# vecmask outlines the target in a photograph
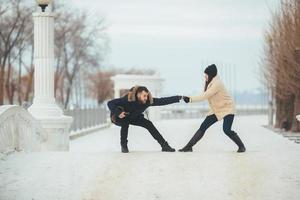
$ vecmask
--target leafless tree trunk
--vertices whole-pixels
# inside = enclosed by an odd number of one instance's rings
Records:
[[[300,131],[299,123],[295,116],[300,113],[300,68],[299,55],[295,54],[295,50],[300,47],[300,0],[283,0],[281,3],[281,10],[278,12],[273,14],[273,19],[270,24],[269,28],[266,32],[266,42],[264,60],[263,72],[268,83],[276,99],[276,128],[282,128],[293,131]]]

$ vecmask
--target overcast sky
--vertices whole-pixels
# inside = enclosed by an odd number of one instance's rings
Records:
[[[112,66],[127,68],[135,67],[156,69],[165,80],[164,94],[183,93],[188,95],[200,91],[203,87],[202,79],[204,66],[209,63],[215,62],[223,71],[230,66],[235,66],[236,83],[234,88],[240,91],[247,90],[254,90],[260,87],[259,78],[259,65],[263,47],[263,33],[269,21],[271,11],[277,8],[279,0],[150,0],[68,0],[74,7],[87,10],[91,16],[105,17],[108,26],[107,33],[110,39],[110,51],[105,62],[107,67]],[[232,70],[226,74],[234,74]]]

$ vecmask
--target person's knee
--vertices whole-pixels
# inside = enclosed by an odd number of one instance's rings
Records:
[[[145,121],[144,125],[146,128],[150,128],[154,126],[152,122],[148,120],[146,121]]]
[[[223,126],[223,131],[225,134],[231,131],[230,128],[229,128],[225,126]]]
[[[233,131],[229,128],[223,128],[224,133],[228,136],[231,137],[237,134],[236,133],[236,132]]]

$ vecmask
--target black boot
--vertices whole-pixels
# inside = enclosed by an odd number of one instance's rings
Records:
[[[238,145],[238,149],[237,152],[240,153],[247,151],[246,150],[246,149],[243,143],[237,134],[232,135],[234,136],[228,136]]]
[[[191,152],[193,151],[192,147],[203,137],[204,133],[203,131],[199,130],[198,130],[190,140],[187,144],[186,146],[181,149],[179,149],[179,152]]]
[[[126,140],[121,140],[121,152],[124,153],[129,153],[128,146],[127,147],[128,142],[127,138]]]
[[[129,150],[127,144],[126,145],[122,145],[121,148],[121,152],[124,153],[129,153]]]
[[[175,152],[175,149],[169,146],[168,142],[164,142],[161,146],[162,147],[162,151],[165,152]]]

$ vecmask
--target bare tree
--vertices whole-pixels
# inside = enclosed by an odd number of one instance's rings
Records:
[[[98,105],[100,105],[106,100],[113,97],[113,83],[110,78],[115,73],[111,71],[103,71],[105,72],[100,71],[99,72],[93,75],[90,75],[89,82],[89,95],[97,100]]]
[[[4,104],[4,88],[11,104],[13,101],[13,95],[16,88],[15,84],[10,83],[13,74],[12,66],[16,58],[18,57],[17,52],[14,48],[19,45],[19,47],[22,46],[22,42],[25,40],[22,37],[25,32],[28,20],[31,16],[31,11],[28,7],[24,6],[24,3],[20,0],[1,0],[0,9],[0,71],[0,105]]]
[[[96,24],[89,24],[86,13],[74,15],[73,11],[68,13],[64,11],[64,15],[59,13],[59,22],[56,28],[56,43],[57,47],[56,52],[57,59],[56,66],[55,87],[56,95],[60,97],[61,102],[63,103],[65,108],[67,108],[69,104],[76,75],[81,70],[85,74],[89,73],[94,68],[99,68],[102,60],[103,51],[101,51],[102,46],[97,41],[99,40],[105,29],[104,22],[102,19],[98,20]],[[60,13],[60,10],[56,11]],[[84,78],[83,76],[78,78]]]
[[[300,113],[300,64],[298,56],[296,53],[296,49],[300,47],[300,2],[297,0],[283,0],[281,3],[281,7],[280,11],[273,14],[273,18],[267,31],[265,39],[266,43],[265,50],[263,71],[266,79],[266,83],[274,95],[276,102],[276,122],[275,126],[278,128],[283,128],[287,130],[298,131],[300,130],[299,123],[296,119],[295,116]]]
[[[92,22],[85,11],[79,12],[73,9],[67,9],[62,3],[56,3],[52,5],[56,12],[55,26],[55,94],[61,104],[68,108],[76,80],[79,84],[85,84],[87,76],[99,70],[102,61],[108,48],[107,37],[105,33],[106,26],[103,18],[97,18],[96,22]],[[34,8],[29,7],[28,0],[0,0],[0,106],[7,100],[12,105],[16,99],[20,105],[24,101],[31,101],[32,97],[34,72],[33,55],[34,50],[33,41],[33,24],[32,13]],[[81,79],[85,81],[78,81]]]

